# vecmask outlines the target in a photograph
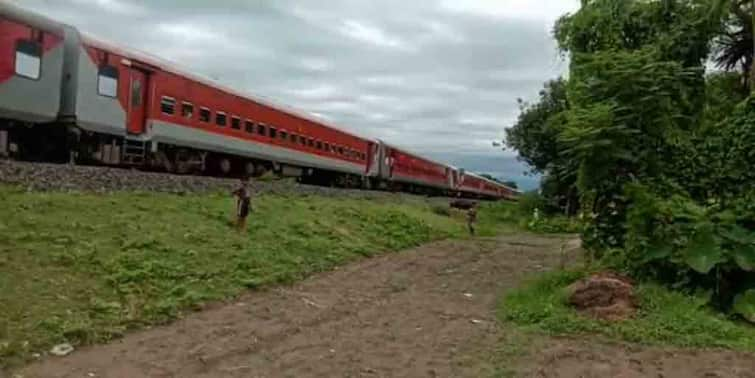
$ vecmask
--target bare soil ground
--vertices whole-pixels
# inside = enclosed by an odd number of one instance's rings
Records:
[[[565,238],[519,235],[471,241],[444,241],[403,252],[366,260],[311,278],[293,286],[249,293],[233,303],[219,304],[170,325],[132,334],[111,344],[78,350],[68,357],[46,358],[17,373],[21,377],[413,377],[475,377],[495,374],[496,365],[505,364],[516,375],[542,377],[753,377],[755,373],[755,356],[725,351],[681,351],[592,342],[586,340],[560,339],[527,336],[519,346],[528,352],[516,361],[505,361],[495,354],[509,330],[502,328],[495,320],[495,305],[503,290],[517,286],[527,274],[552,268],[559,264],[559,250]]]

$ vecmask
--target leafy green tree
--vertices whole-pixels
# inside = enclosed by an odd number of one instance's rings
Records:
[[[502,181],[502,185],[503,184],[507,186],[514,189],[518,189],[518,185],[515,181],[511,181],[510,180],[506,181]]]
[[[542,173],[546,172],[554,162],[559,160],[558,156],[557,137],[560,131],[560,123],[554,117],[568,109],[568,101],[566,97],[566,81],[560,78],[546,83],[540,92],[538,102],[531,104],[519,99],[520,113],[516,124],[506,130],[506,143],[508,147],[518,151],[518,158],[529,165],[535,172]]]
[[[506,143],[508,147],[518,151],[518,158],[529,165],[534,173],[539,173],[544,176],[541,185],[545,206],[542,210],[549,213],[562,212],[573,215],[579,207],[574,171],[569,166],[570,162],[562,158],[557,139],[562,130],[566,120],[563,115],[569,108],[569,103],[567,97],[567,81],[560,78],[546,83],[540,93],[537,102],[529,104],[519,99],[520,113],[516,124],[506,130]]]
[[[718,67],[728,70],[741,70],[745,89],[751,81],[750,76],[755,77],[755,67],[753,67],[753,59],[755,55],[755,41],[753,37],[753,29],[755,25],[755,2],[751,0],[717,0],[717,10],[721,15],[723,22],[720,34],[715,43],[715,61]]]
[[[751,165],[755,158],[755,96],[745,99],[730,74],[704,75],[713,39],[732,25],[723,1],[683,0],[585,0],[577,13],[560,18],[555,28],[560,47],[572,56],[566,92],[570,107],[558,115],[561,122],[556,141],[560,167],[574,173],[581,202],[589,223],[582,235],[586,246],[598,251],[612,251],[610,255],[622,267],[636,274],[645,274],[677,284],[697,286],[712,290],[717,304],[741,314],[748,319],[755,319],[755,178]],[[739,53],[737,62],[747,60],[746,53]]]

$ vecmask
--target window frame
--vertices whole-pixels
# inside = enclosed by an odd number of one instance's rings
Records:
[[[257,128],[256,126],[257,134],[264,137],[269,137],[268,135],[267,128],[266,124],[262,123],[257,123]]]
[[[198,118],[200,122],[210,124],[212,121],[212,110],[206,107],[200,107],[199,118]],[[202,116],[206,113],[206,117]]]
[[[269,138],[274,140],[278,138],[277,137],[278,132],[277,128],[273,126],[269,126],[268,129],[268,134]]]
[[[162,97],[161,95],[160,109],[162,114],[170,116],[175,116],[176,106],[177,102],[175,98],[173,97],[163,95]],[[166,100],[168,102],[172,102],[171,108],[171,112],[169,112],[165,111]]]
[[[40,81],[43,74],[43,50],[41,41],[36,41],[29,39],[17,39],[13,51],[13,74],[18,77],[34,81]],[[26,55],[26,56],[38,59],[37,77],[32,77],[24,74],[18,71],[18,54],[20,53]],[[29,44],[24,48],[25,52],[21,48],[22,44]],[[26,48],[30,48],[27,51]]]
[[[186,119],[193,119],[194,111],[195,108],[193,103],[186,101],[182,101],[181,104],[181,117],[185,118]],[[186,110],[187,108],[191,110],[188,113],[188,117]]]
[[[215,114],[215,125],[219,127],[223,128],[227,127],[228,121],[228,117],[226,112],[218,111]],[[222,122],[221,124],[221,120],[222,118]]]
[[[241,130],[241,118],[238,116],[231,116],[231,129],[236,130]]]
[[[117,67],[110,65],[101,65],[98,69],[97,82],[97,92],[99,96],[117,99],[118,97],[118,91],[120,86],[119,73]],[[102,79],[103,77],[108,78],[114,80],[115,84],[115,88],[113,96],[109,94],[101,92],[102,86],[101,88]],[[105,71],[110,71],[108,72],[115,76],[108,76]]]
[[[279,131],[279,136],[282,142],[288,142],[288,132],[285,130],[283,129]]]
[[[244,122],[244,131],[249,134],[255,134],[256,132],[256,124],[252,121],[248,119],[245,119]]]

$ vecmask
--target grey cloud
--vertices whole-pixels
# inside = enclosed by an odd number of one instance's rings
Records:
[[[326,1],[286,0],[228,0],[222,1],[184,0],[24,0],[18,4],[78,26],[83,30],[173,61],[226,84],[324,117],[342,127],[380,138],[474,171],[486,172],[532,184],[537,179],[520,175],[527,170],[512,155],[493,148],[491,142],[502,138],[506,127],[513,123],[518,112],[516,98],[534,98],[544,81],[559,75],[567,66],[559,58],[548,30],[551,20],[535,19],[530,11],[522,17],[508,17],[507,9],[484,15],[476,5],[469,11],[457,11],[442,0],[332,0]],[[532,0],[533,7],[560,5],[566,10],[577,6],[578,0]],[[487,6],[498,3],[481,0],[464,0]],[[500,0],[499,4],[518,3],[508,0]]]

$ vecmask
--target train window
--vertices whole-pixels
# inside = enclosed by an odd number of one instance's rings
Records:
[[[181,111],[181,115],[186,118],[189,119],[193,117],[194,108],[193,104],[186,102],[182,102]]]
[[[338,154],[342,155],[343,157],[344,153],[344,148],[339,146],[338,149]]]
[[[292,133],[291,135],[290,133],[290,142],[293,143],[297,143],[298,137],[297,135]]]
[[[306,146],[307,145],[307,141],[305,137],[301,136],[300,135],[299,141],[302,146]]]
[[[286,141],[288,137],[288,135],[286,131],[280,131],[280,139],[284,141]]]
[[[258,124],[257,127],[257,133],[260,135],[266,135],[266,126],[263,124]]]
[[[315,139],[309,138],[308,141],[308,146],[311,148],[313,148],[315,143],[314,140]]]
[[[36,42],[28,40],[19,40],[16,45],[15,58],[15,73],[19,76],[35,80],[40,79],[41,71],[41,62],[42,50],[40,44]]]
[[[324,142],[324,149],[326,152],[330,152],[330,146],[328,142]]]
[[[115,67],[106,65],[99,68],[98,77],[98,94],[103,96],[115,98],[117,97],[118,83],[118,71]]]
[[[272,138],[276,138],[277,134],[276,128],[272,127],[270,127],[269,130],[269,137]]]
[[[170,115],[174,115],[175,111],[176,100],[173,98],[165,96],[163,96],[161,100],[161,109],[162,113]]]
[[[216,124],[221,127],[225,127],[227,123],[227,115],[223,112],[217,112],[216,115]]]
[[[316,140],[316,147],[318,150],[322,150],[323,148],[322,142],[318,140],[317,142]]]
[[[249,120],[245,120],[245,129],[246,133],[253,134],[255,131],[255,126],[253,122]]]
[[[209,109],[207,108],[201,107],[203,108],[200,108],[199,118],[201,122],[210,122],[211,117],[211,113]]]
[[[231,128],[236,130],[240,130],[241,128],[241,121],[239,117],[234,117],[236,116],[232,117]]]

